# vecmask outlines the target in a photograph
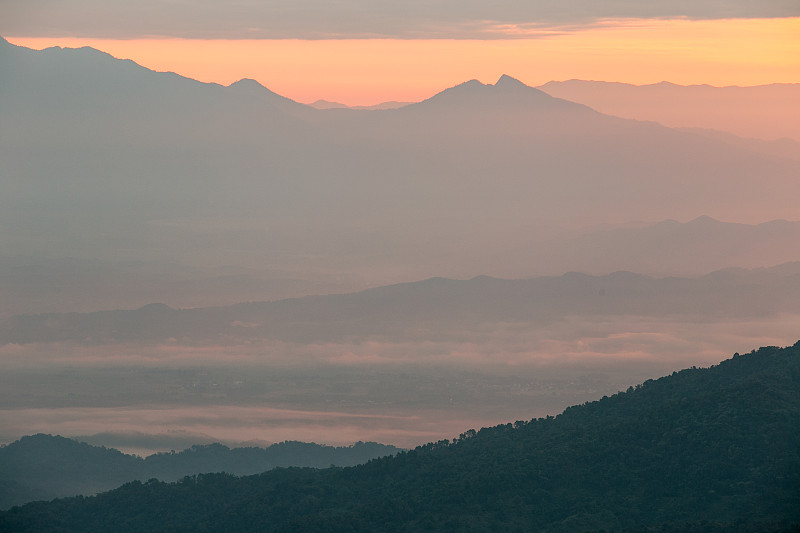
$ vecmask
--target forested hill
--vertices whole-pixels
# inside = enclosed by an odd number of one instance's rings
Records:
[[[572,407],[558,416],[466,432],[452,444],[444,441],[355,467],[320,470],[281,469],[242,478],[222,474],[194,476],[175,483],[132,483],[95,497],[62,499],[49,503],[34,503],[0,514],[0,531],[187,531],[334,531],[406,532],[427,531],[534,531],[548,532],[611,531],[790,531],[800,522],[800,342],[789,348],[762,348],[707,369],[687,369],[588,404]]]
[[[254,474],[278,467],[296,466],[322,468],[333,466],[351,466],[366,462],[371,459],[396,453],[401,450],[393,446],[369,442],[358,442],[351,446],[337,447],[312,443],[289,441],[274,444],[266,448],[252,447],[229,448],[221,444],[196,445],[180,452],[158,453],[144,458],[123,453],[115,449],[95,446],[59,436],[39,434],[24,437],[6,446],[0,447],[0,510],[36,500],[48,500],[58,497],[93,494],[115,488],[126,482],[156,478],[163,481],[175,481],[185,476],[199,473],[224,472],[240,475]]]

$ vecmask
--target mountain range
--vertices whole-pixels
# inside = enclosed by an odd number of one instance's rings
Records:
[[[0,251],[0,299],[3,303],[0,319],[9,318],[12,314],[52,312],[86,312],[117,307],[139,307],[155,301],[165,301],[181,307],[218,306],[256,299],[278,300],[293,296],[351,292],[362,288],[366,282],[342,277],[313,280],[262,266],[208,268],[179,262],[177,249],[172,262],[163,263],[152,257],[150,261],[110,257],[54,257],[38,254],[13,255]],[[667,220],[652,224],[594,226],[556,237],[544,238],[532,236],[525,246],[497,243],[491,255],[475,249],[469,256],[471,268],[457,269],[442,262],[442,270],[465,276],[478,272],[497,272],[503,277],[555,276],[570,271],[599,275],[625,270],[656,277],[672,276],[693,277],[732,267],[755,268],[800,261],[800,222],[777,220],[755,225],[723,222],[704,216],[685,223]],[[230,235],[226,229],[209,229],[208,240],[214,240],[213,234]],[[406,276],[392,269],[402,282]],[[197,241],[198,246],[211,245],[208,241]],[[502,257],[507,260],[499,265],[495,257]],[[178,248],[187,244],[175,241]]]
[[[536,244],[574,234],[580,228],[633,221],[690,220],[702,215],[749,224],[796,216],[800,161],[774,154],[759,144],[606,115],[580,104],[553,97],[505,75],[492,85],[472,80],[443,91],[422,102],[384,110],[316,109],[276,94],[250,79],[225,87],[153,71],[89,48],[30,50],[0,40],[0,172],[4,177],[4,193],[0,203],[0,247],[6,268],[0,273],[14,292],[19,268],[30,275],[47,270],[46,280],[70,279],[72,270],[99,269],[98,282],[117,287],[114,308],[144,305],[142,294],[168,288],[172,305],[214,305],[242,300],[233,290],[261,299],[345,291],[434,276],[456,277],[536,275],[538,261],[550,261]],[[57,287],[28,283],[29,292],[7,301],[3,314],[65,310],[59,303]],[[110,306],[84,296],[83,310]],[[699,270],[686,253],[682,272]]]
[[[355,293],[308,297],[267,302],[252,302],[222,307],[174,309],[164,304],[151,304],[138,309],[59,314],[17,315],[0,324],[0,343],[21,344],[35,342],[73,341],[93,343],[165,341],[179,339],[186,343],[207,342],[245,342],[249,339],[267,339],[308,343],[338,341],[349,339],[411,340],[461,338],[465,333],[490,324],[515,323],[534,324],[538,327],[571,317],[620,316],[701,318],[705,320],[761,319],[783,313],[800,314],[800,263],[788,263],[771,269],[727,269],[696,278],[658,278],[622,271],[603,276],[569,273],[561,276],[511,280],[483,276],[465,280],[439,278],[375,288]]]
[[[684,370],[569,409],[557,416],[468,430],[452,441],[443,440],[356,467],[324,469],[277,469],[259,475],[238,478],[224,474],[189,476],[176,483],[134,482],[98,496],[32,503],[0,513],[0,528],[9,531],[225,531],[537,531],[548,532],[632,531],[795,532],[800,522],[800,395],[800,343],[788,348],[769,347],[734,357],[710,368]]]
[[[644,85],[571,79],[566,81],[551,81],[536,88],[552,96],[587,105],[600,112],[625,118],[657,122],[666,126],[701,129],[727,133],[746,139],[758,138],[764,141],[764,146],[784,146],[783,155],[790,156],[800,142],[800,114],[797,104],[800,99],[800,84],[779,83],[766,85],[743,87],[738,86],[718,87],[707,85],[683,86],[667,82]],[[319,100],[309,105],[318,109],[344,108],[357,109],[388,109],[401,107],[413,103],[392,101],[370,106],[347,106],[341,103]]]
[[[626,118],[655,121],[670,127],[690,127],[711,129],[730,133],[743,137],[770,140],[785,138],[800,142],[800,84],[775,84],[747,87],[715,87],[708,85],[682,86],[667,82],[639,86],[623,83],[577,80],[552,81],[537,88],[553,96],[583,103],[599,111]]]

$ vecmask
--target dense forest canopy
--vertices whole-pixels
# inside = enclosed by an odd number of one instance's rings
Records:
[[[257,474],[273,468],[290,466],[324,468],[331,466],[351,466],[364,463],[371,459],[396,453],[401,450],[393,446],[370,442],[358,442],[350,446],[333,446],[293,441],[275,443],[266,448],[252,447],[236,447],[232,449],[219,443],[193,446],[180,452],[162,452],[143,457],[123,453],[115,449],[97,446],[59,436],[38,434],[24,437],[6,446],[0,447],[0,511],[35,500],[48,500],[58,497],[93,494],[115,488],[127,482],[138,480],[143,481],[155,478],[164,481],[176,481],[188,475],[213,472],[225,472],[237,475]]]

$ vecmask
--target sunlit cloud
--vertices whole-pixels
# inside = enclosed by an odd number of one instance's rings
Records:
[[[602,19],[649,18],[682,18],[698,20],[792,17],[800,15],[800,7],[794,2],[730,0],[723,2],[666,1],[644,2],[575,0],[562,2],[515,0],[491,3],[475,0],[456,2],[449,0],[415,2],[356,0],[344,3],[315,0],[298,0],[293,2],[241,0],[235,3],[210,0],[175,2],[167,0],[144,0],[140,2],[104,2],[97,0],[7,0],[3,6],[3,16],[0,20],[0,34],[8,35],[111,38],[174,37],[194,39],[338,39],[342,38],[457,39],[485,39],[535,37],[538,33],[530,29],[537,26],[566,27],[570,25],[591,25]]]

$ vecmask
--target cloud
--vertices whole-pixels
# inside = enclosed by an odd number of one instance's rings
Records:
[[[322,39],[359,38],[490,39],[539,37],[613,19],[670,18],[707,19],[800,17],[800,4],[787,0],[769,0],[754,2],[748,0],[632,2],[628,0],[571,0],[556,2],[549,0],[508,0],[501,2],[487,2],[480,0],[384,1],[368,0],[297,0],[293,2],[244,0],[233,1],[213,0],[115,0],[5,0],[0,15],[0,35],[42,37],[129,38],[152,36],[209,39]]]

